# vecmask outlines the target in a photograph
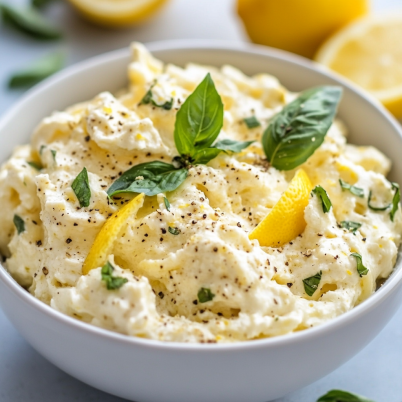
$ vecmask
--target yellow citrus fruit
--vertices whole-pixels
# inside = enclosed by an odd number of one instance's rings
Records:
[[[253,42],[282,49],[299,54],[306,57],[312,58],[320,45],[325,39],[339,29],[353,20],[367,13],[369,9],[369,0],[237,0],[237,10],[249,36]]]
[[[102,266],[106,263],[108,255],[112,252],[114,244],[121,232],[130,217],[135,217],[138,211],[142,206],[144,202],[144,194],[142,193],[133,199],[117,212],[108,218],[98,234],[83,265],[82,271],[84,275],[88,274],[91,270]]]
[[[287,190],[282,195],[277,203],[270,212],[249,235],[250,240],[257,239],[261,246],[275,247],[279,247],[295,238],[304,231],[306,224],[304,218],[304,211],[309,201],[310,194],[312,190],[312,185],[307,175],[301,168],[296,173]]]
[[[89,20],[100,25],[111,27],[123,27],[136,24],[141,22],[156,12],[167,0],[69,0],[72,5],[85,17]]]
[[[367,90],[379,100],[397,117],[402,117],[402,14],[363,18],[351,24],[340,31],[323,44],[314,59],[343,75]]]

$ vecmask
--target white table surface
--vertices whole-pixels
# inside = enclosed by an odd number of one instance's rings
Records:
[[[66,32],[65,40],[59,43],[35,41],[24,35],[0,26],[0,115],[20,98],[24,91],[8,90],[6,84],[9,74],[39,56],[57,48],[65,49],[70,64],[104,52],[127,46],[133,40],[144,42],[164,39],[195,38],[222,39],[236,41],[247,41],[246,37],[236,17],[234,9],[234,0],[171,0],[165,9],[146,25],[129,30],[119,31],[104,30],[81,21],[68,6],[62,3],[52,6],[48,13]],[[0,402],[7,402],[115,402],[123,400],[94,389],[67,375],[40,356],[18,333],[0,310]],[[317,382],[274,402],[315,402],[317,398],[332,388],[340,388],[363,394],[379,402],[402,402],[402,309],[393,320],[370,345],[342,367]],[[373,0],[373,12],[402,9],[402,0]],[[24,3],[25,0],[4,0],[10,3]]]

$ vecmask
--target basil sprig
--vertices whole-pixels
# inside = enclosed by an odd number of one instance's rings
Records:
[[[84,167],[82,171],[76,177],[71,186],[78,200],[81,207],[88,207],[90,204],[91,193],[87,169]]]
[[[101,275],[102,281],[104,281],[108,290],[116,290],[120,288],[126,283],[129,281],[125,278],[121,277],[116,277],[112,275],[114,270],[114,268],[112,264],[108,261],[102,268],[101,271]]]
[[[315,194],[321,199],[323,211],[324,213],[328,213],[330,210],[332,206],[332,204],[325,189],[319,185],[317,185],[311,192]]]
[[[303,283],[305,291],[310,297],[314,294],[318,287],[322,277],[322,271],[321,271],[316,274],[303,280]]]
[[[2,16],[4,22],[15,27],[17,29],[38,39],[59,39],[62,35],[60,31],[44,17],[33,7],[20,7],[3,4],[0,4],[0,9]]]
[[[25,223],[24,221],[19,215],[15,214],[13,220],[13,222],[17,230],[18,235],[19,235],[25,231]]]
[[[341,87],[329,86],[321,86],[304,91],[292,102],[284,107],[278,114],[274,116],[264,133],[262,141],[264,150],[268,160],[274,167],[280,170],[290,170],[295,168],[305,162],[323,142],[326,135],[333,121],[342,92]]]
[[[215,296],[215,294],[213,294],[209,288],[204,288],[203,286],[198,292],[198,301],[201,303],[205,303],[211,301],[212,301]]]
[[[117,179],[107,191],[110,198],[120,193],[144,193],[149,196],[155,195],[167,191],[173,191],[184,181],[188,174],[187,169],[183,168],[177,169],[174,165],[159,161],[152,161],[154,162],[145,163],[134,166],[127,171],[118,179]]]
[[[336,390],[336,389],[330,391],[326,394],[320,397],[317,401],[318,402],[376,402],[372,400],[360,395],[341,390]]]
[[[357,265],[357,270],[360,276],[361,277],[369,272],[369,269],[364,266],[362,260],[362,256],[358,253],[354,252],[349,255],[355,257]]]
[[[340,222],[341,227],[348,230],[354,234],[355,236],[355,232],[363,225],[361,223],[350,221],[344,221]]]
[[[58,71],[63,67],[64,63],[64,55],[59,52],[49,54],[36,61],[31,65],[20,71],[18,71],[11,76],[8,83],[9,87],[12,88],[30,86],[50,76]]]
[[[362,198],[364,197],[364,190],[361,188],[351,185],[343,180],[339,178],[339,182],[342,188],[342,190],[349,190],[352,194]]]

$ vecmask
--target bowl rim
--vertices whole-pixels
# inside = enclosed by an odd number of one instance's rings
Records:
[[[360,315],[364,315],[385,301],[396,289],[402,280],[402,260],[398,259],[392,272],[382,287],[361,304],[335,318],[317,326],[306,330],[267,338],[229,343],[204,344],[196,343],[169,342],[142,338],[122,334],[80,321],[56,310],[33,296],[17,283],[0,262],[0,280],[15,296],[20,298],[24,303],[62,324],[71,326],[75,329],[106,339],[134,346],[164,350],[190,351],[230,351],[234,349],[241,351],[258,348],[274,348],[279,346],[284,347],[290,343],[303,341],[309,338],[318,338],[331,332],[337,327],[339,329],[348,325]],[[402,128],[389,112],[374,98],[345,78],[314,62],[282,50],[241,42],[214,40],[180,39],[178,40],[166,40],[144,43],[151,52],[160,51],[199,50],[230,51],[280,60],[318,72],[337,82],[356,94],[377,109],[402,140]],[[70,79],[84,70],[92,69],[104,63],[117,61],[129,57],[129,49],[123,48],[92,57],[68,67],[42,82],[26,92],[4,115],[0,116],[0,133],[5,125],[17,115],[21,107],[35,97],[40,96],[42,91],[61,81]]]

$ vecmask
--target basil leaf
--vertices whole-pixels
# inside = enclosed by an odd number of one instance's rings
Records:
[[[175,122],[174,137],[176,147],[180,155],[186,155],[193,156],[196,150],[207,148],[211,146],[218,136],[223,125],[223,117],[224,107],[220,96],[216,90],[214,83],[209,72],[204,79],[197,87],[193,93],[187,98],[177,113]]]
[[[15,214],[13,220],[13,222],[17,230],[18,235],[25,231],[25,223],[23,219],[19,216]]]
[[[341,179],[339,179],[339,182],[342,188],[342,190],[348,190],[353,194],[361,198],[365,197],[364,196],[364,189],[351,185]]]
[[[314,294],[318,287],[321,280],[322,275],[322,271],[320,271],[320,272],[310,277],[303,280],[304,288],[306,293],[310,296]]]
[[[318,402],[375,402],[372,400],[364,397],[360,395],[354,394],[346,391],[340,390],[331,390],[326,394],[320,397],[317,401]]]
[[[90,204],[91,193],[87,169],[84,167],[82,171],[76,177],[71,186],[78,200],[81,207],[88,207]]]
[[[164,203],[166,208],[170,213],[170,203],[166,197],[164,197]]]
[[[237,153],[242,151],[242,150],[247,148],[249,146],[256,141],[237,141],[229,139],[225,139],[215,143],[213,147],[224,151],[228,151]]]
[[[209,288],[205,288],[201,287],[198,293],[198,301],[201,303],[205,303],[211,301],[212,301],[215,296],[215,294],[213,294]]]
[[[339,224],[341,224],[341,227],[346,229],[350,231],[355,235],[355,233],[362,225],[361,223],[350,221],[343,221]]]
[[[153,106],[162,108],[166,110],[171,110],[171,109],[173,105],[173,99],[172,97],[170,101],[166,101],[165,103],[161,104],[156,103],[153,98],[153,96],[152,89],[153,85],[147,92],[144,96],[140,102],[140,106],[142,104],[150,104],[150,102]]]
[[[64,55],[58,52],[51,54],[47,55],[36,61],[30,66],[25,69],[15,73],[10,77],[8,84],[10,88],[24,87],[32,85],[50,76],[58,71],[63,67],[64,61]]]
[[[102,281],[106,282],[106,286],[108,290],[115,290],[121,288],[124,284],[128,282],[129,281],[125,278],[121,277],[116,277],[112,276],[114,269],[114,268],[110,262],[109,261],[102,267],[101,271],[101,275]]]
[[[398,183],[392,182],[392,187],[395,191],[392,202],[392,209],[390,213],[390,216],[392,223],[394,220],[395,213],[398,211],[398,208],[400,200],[400,188]]]
[[[0,4],[0,10],[2,14],[3,20],[6,23],[13,26],[23,32],[39,39],[59,39],[62,35],[60,31],[37,11],[34,7],[15,7],[10,5]]]
[[[389,204],[385,206],[381,207],[375,207],[371,205],[372,193],[372,192],[370,189],[368,200],[368,206],[371,210],[376,211],[384,211],[388,209],[392,204]]]
[[[154,161],[152,162],[139,164],[131,168],[115,181],[108,190],[107,194],[112,197],[120,193],[144,193],[149,196],[155,195],[163,192],[175,190],[186,178],[188,174],[187,169],[176,169],[173,165],[158,161]]]
[[[260,122],[259,122],[255,116],[250,116],[252,117],[244,118],[243,120],[249,129],[255,128],[261,126]]]
[[[351,253],[350,256],[352,256],[356,258],[357,268],[357,270],[360,276],[361,277],[369,272],[369,269],[364,266],[362,260],[362,256],[359,254],[355,252]]]
[[[55,1],[56,0],[31,0],[31,2],[32,6],[38,8],[42,8]]]
[[[51,153],[55,162],[56,162],[56,157],[57,151],[53,150],[51,150]]]
[[[221,149],[215,148],[205,148],[207,149],[202,149],[197,151],[193,154],[192,161],[193,164],[206,164],[211,160],[218,156],[222,151]]]
[[[169,226],[168,229],[169,233],[171,233],[173,235],[179,235],[181,233],[180,229],[179,229],[176,227],[173,228]]]
[[[28,161],[27,164],[33,168],[39,171],[44,167],[40,164],[40,163],[32,161]]]
[[[325,189],[319,185],[312,190],[312,193],[316,194],[317,196],[321,198],[322,205],[323,211],[324,213],[328,213],[330,210],[332,206],[332,204]]]
[[[272,120],[263,135],[262,142],[264,150],[269,162],[276,168],[280,170],[290,170],[295,168],[305,162],[323,142],[326,134],[332,124],[342,92],[341,87],[329,86],[323,86],[310,89],[301,93],[298,98],[283,108]]]

